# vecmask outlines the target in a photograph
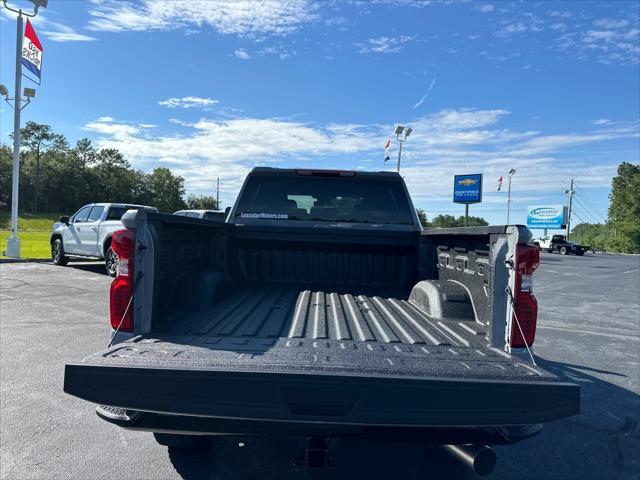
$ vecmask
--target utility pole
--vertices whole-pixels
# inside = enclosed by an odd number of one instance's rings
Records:
[[[570,237],[570,229],[572,209],[572,199],[576,192],[574,188],[574,181],[572,177],[570,184],[570,188],[564,192],[568,197],[568,209],[565,236],[568,241]]]
[[[402,151],[402,147],[404,140],[400,140],[400,138],[398,138],[399,144],[398,154],[397,165],[397,173],[400,173],[401,155]]]

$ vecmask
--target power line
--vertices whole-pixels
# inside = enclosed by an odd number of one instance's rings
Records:
[[[575,197],[576,202],[584,209],[584,215],[586,216],[590,223],[607,223],[600,220],[600,215],[598,215],[592,212],[582,203],[578,197]]]

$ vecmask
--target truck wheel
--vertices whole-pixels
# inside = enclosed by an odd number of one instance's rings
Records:
[[[58,238],[51,244],[51,252],[52,260],[55,265],[62,266],[66,265],[69,261],[69,257],[65,255],[62,239]]]
[[[116,276],[117,267],[118,259],[116,253],[109,247],[105,255],[105,267],[108,275],[112,277]]]
[[[153,432],[154,437],[157,443],[163,446],[176,449],[197,449],[205,447],[207,444],[208,436],[190,435],[172,434]]]
[[[569,251],[567,248],[568,247],[563,246],[559,248],[561,249],[559,250],[562,255],[565,255],[570,252]]]

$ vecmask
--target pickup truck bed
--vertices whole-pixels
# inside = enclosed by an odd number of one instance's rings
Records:
[[[183,312],[170,319],[166,328],[139,337],[87,358],[82,364],[67,367],[67,375],[76,376],[68,392],[90,400],[120,407],[186,415],[245,417],[249,411],[253,419],[272,420],[338,422],[365,425],[455,426],[535,423],[563,417],[574,410],[577,391],[543,370],[494,348],[487,348],[486,327],[472,320],[436,322],[402,295],[394,297],[383,291],[352,294],[279,285],[259,285],[236,292],[214,308],[185,316]],[[91,398],[100,390],[100,398]]]

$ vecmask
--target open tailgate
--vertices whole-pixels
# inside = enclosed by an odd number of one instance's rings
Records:
[[[64,392],[91,402],[134,410],[196,416],[283,421],[316,421],[357,425],[457,426],[512,425],[542,423],[579,413],[579,386],[564,382],[546,371],[494,349],[465,348],[437,345],[385,345],[346,341],[217,337],[197,340],[193,337],[164,336],[157,338],[138,337],[90,356],[79,363],[65,365]]]

